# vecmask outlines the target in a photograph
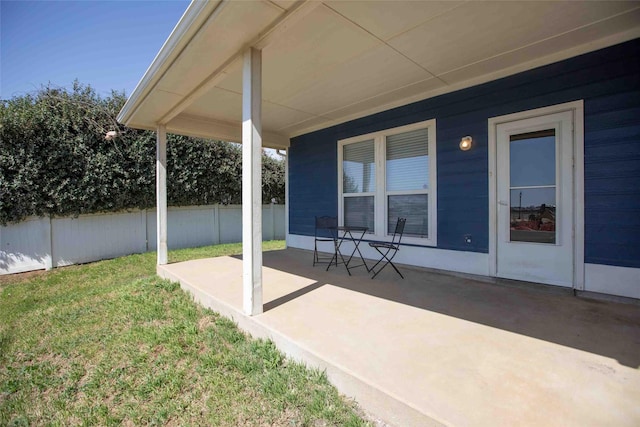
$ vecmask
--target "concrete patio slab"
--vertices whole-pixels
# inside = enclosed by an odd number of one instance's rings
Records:
[[[515,425],[575,426],[640,426],[640,305],[577,298],[562,289],[505,282],[490,283],[480,278],[463,277],[405,267],[403,281],[389,268],[373,281],[363,268],[353,270],[350,277],[342,265],[327,272],[322,266],[311,267],[312,253],[291,249],[264,253],[263,288],[265,313],[249,318],[242,313],[242,260],[238,257],[211,258],[159,266],[158,275],[179,282],[199,303],[234,319],[239,326],[255,336],[269,338],[288,355],[326,371],[330,380],[346,395],[354,397],[366,411],[392,425],[510,426]]]

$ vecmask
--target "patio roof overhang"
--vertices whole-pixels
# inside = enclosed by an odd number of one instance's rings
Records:
[[[150,66],[118,116],[118,120],[131,127],[156,130],[162,124],[168,132],[241,142],[243,53],[251,46],[262,51],[262,110],[263,146],[276,148],[287,148],[291,137],[404,104],[477,84],[635,38],[640,37],[640,2],[582,2],[398,1],[388,2],[259,0],[253,1],[222,1],[192,2]]]
[[[247,315],[262,314],[261,190],[260,159],[262,147],[287,148],[291,137],[422,99],[467,87],[618,43],[640,37],[640,2],[573,2],[405,1],[371,2],[312,0],[192,1],[118,116],[119,121],[130,127],[157,130],[156,174],[158,265],[167,264],[166,132],[237,142],[243,142],[243,304]]]

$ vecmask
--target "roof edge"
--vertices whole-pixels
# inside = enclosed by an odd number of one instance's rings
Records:
[[[160,79],[212,13],[227,2],[224,0],[215,2],[192,0],[182,16],[152,62],[147,69],[117,116],[117,121],[128,126],[133,115]]]

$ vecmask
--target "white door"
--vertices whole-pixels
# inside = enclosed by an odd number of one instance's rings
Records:
[[[574,261],[573,126],[573,112],[566,111],[558,113],[498,124],[496,129],[497,211],[497,235],[496,274],[500,277],[556,285],[572,287],[574,283]]]

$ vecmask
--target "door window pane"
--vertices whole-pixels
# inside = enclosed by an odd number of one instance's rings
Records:
[[[362,142],[345,145],[343,148],[343,193],[352,193],[375,192],[375,168],[374,139]]]
[[[428,237],[428,194],[416,194],[414,195],[396,195],[388,196],[388,212],[387,225],[388,234],[393,234],[398,217],[407,218],[403,235],[421,237]]]
[[[361,197],[344,197],[344,226],[351,226],[366,227],[373,233],[375,223],[374,222],[374,196],[363,196]]]
[[[521,134],[511,135],[509,144],[510,164],[510,241],[556,244],[556,141],[554,128]]]
[[[510,183],[511,187],[556,185],[556,164],[555,129],[550,129],[525,134],[513,135],[510,138]]]
[[[511,241],[529,242],[556,244],[556,192],[555,187],[547,187],[545,188],[533,188],[511,189],[510,194],[510,237]]]
[[[428,190],[429,182],[428,132],[427,128],[398,134],[386,137],[386,191],[421,190]]]

